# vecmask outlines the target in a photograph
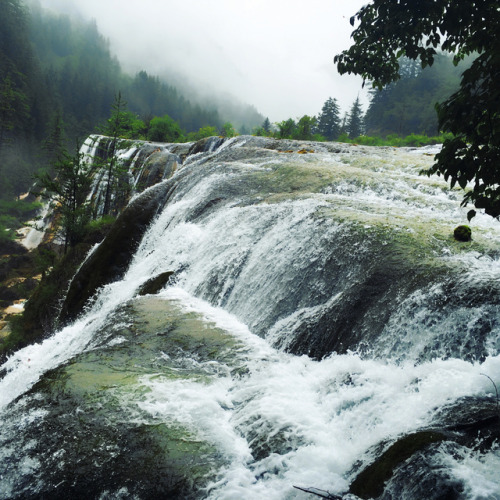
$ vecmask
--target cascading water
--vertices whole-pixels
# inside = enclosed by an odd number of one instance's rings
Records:
[[[183,150],[179,145],[125,140],[119,139],[114,146],[115,152],[115,175],[114,188],[111,193],[111,204],[116,211],[122,208],[124,200],[120,199],[120,191],[124,191],[129,195],[134,195],[143,189],[171,176],[182,159],[173,151]],[[88,198],[93,204],[96,217],[103,215],[106,189],[109,181],[108,158],[110,152],[112,139],[104,136],[92,135],[84,142],[80,150],[83,160],[92,166],[94,170],[93,180]]]
[[[18,351],[3,365],[0,386],[0,493],[3,498],[133,498],[302,499],[314,497],[293,487],[319,488],[339,497],[500,499],[498,428],[493,384],[500,382],[500,264],[497,253],[500,236],[499,223],[480,214],[474,221],[472,243],[454,242],[452,229],[464,220],[464,210],[459,207],[460,191],[449,191],[442,180],[417,175],[432,163],[432,151],[276,141],[259,137],[207,142],[203,153],[194,149],[167,183],[172,194],[147,231],[123,278],[102,288],[79,318],[43,342]],[[426,441],[386,471],[372,490],[349,486],[405,436]],[[140,295],[142,284],[168,270],[174,273],[167,286],[155,295]]]

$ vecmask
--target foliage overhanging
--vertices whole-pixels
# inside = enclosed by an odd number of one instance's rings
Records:
[[[464,196],[463,205],[471,203],[497,219],[500,215],[500,91],[498,84],[500,75],[500,7],[497,0],[484,0],[480,2],[469,0],[459,2],[451,0],[374,0],[371,4],[364,6],[351,19],[351,25],[358,24],[352,35],[355,44],[334,58],[340,73],[355,73],[372,82],[374,87],[381,88],[399,78],[399,60],[401,56],[420,61],[422,66],[432,65],[439,50],[453,53],[455,65],[467,55],[474,54],[475,58],[471,66],[463,72],[460,88],[446,100],[436,106],[440,130],[453,132],[454,137],[445,141],[442,151],[436,156],[436,162],[427,173],[442,175],[453,186],[457,184],[464,189],[469,188]],[[470,220],[476,213],[472,209],[468,215]]]

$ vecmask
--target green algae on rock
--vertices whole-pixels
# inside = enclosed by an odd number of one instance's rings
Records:
[[[472,232],[470,227],[466,225],[459,225],[461,226],[457,226],[454,230],[454,237],[457,241],[466,242],[471,241],[472,237]]]

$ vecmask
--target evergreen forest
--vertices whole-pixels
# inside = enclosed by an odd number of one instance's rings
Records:
[[[144,70],[134,75],[126,74],[110,50],[109,43],[100,33],[95,22],[79,20],[45,10],[35,0],[27,4],[19,0],[0,0],[0,129],[0,199],[12,199],[27,191],[33,180],[33,174],[41,168],[48,168],[55,157],[53,148],[58,144],[73,152],[77,140],[81,141],[90,134],[100,130],[106,125],[116,95],[120,91],[126,103],[133,135],[146,139],[170,141],[195,138],[208,133],[217,134],[224,130],[224,124],[232,120],[236,126],[250,130],[264,119],[252,106],[233,104],[231,116],[223,116],[215,105],[201,104],[186,97],[175,87]],[[165,123],[173,123],[176,136],[165,135]]]

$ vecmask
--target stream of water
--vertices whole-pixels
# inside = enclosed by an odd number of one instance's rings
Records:
[[[171,199],[147,231],[123,279],[101,288],[94,301],[76,321],[41,342],[14,353],[0,369],[0,498],[135,498],[306,499],[315,497],[293,487],[318,488],[342,497],[358,474],[401,436],[446,424],[468,400],[495,405],[495,383],[500,384],[500,230],[498,222],[480,214],[472,223],[473,242],[460,244],[453,239],[453,227],[466,221],[460,191],[449,191],[443,180],[419,176],[419,171],[432,163],[432,151],[306,144],[309,152],[298,154],[304,144],[279,145],[263,139],[242,137],[222,143],[216,150],[190,156],[169,181],[176,184]],[[439,442],[388,481],[381,498],[442,498],[491,499],[500,499],[500,450],[496,442],[483,445],[479,434],[476,447],[452,440]],[[138,295],[138,290],[149,278],[173,270],[173,279],[156,295]]]

